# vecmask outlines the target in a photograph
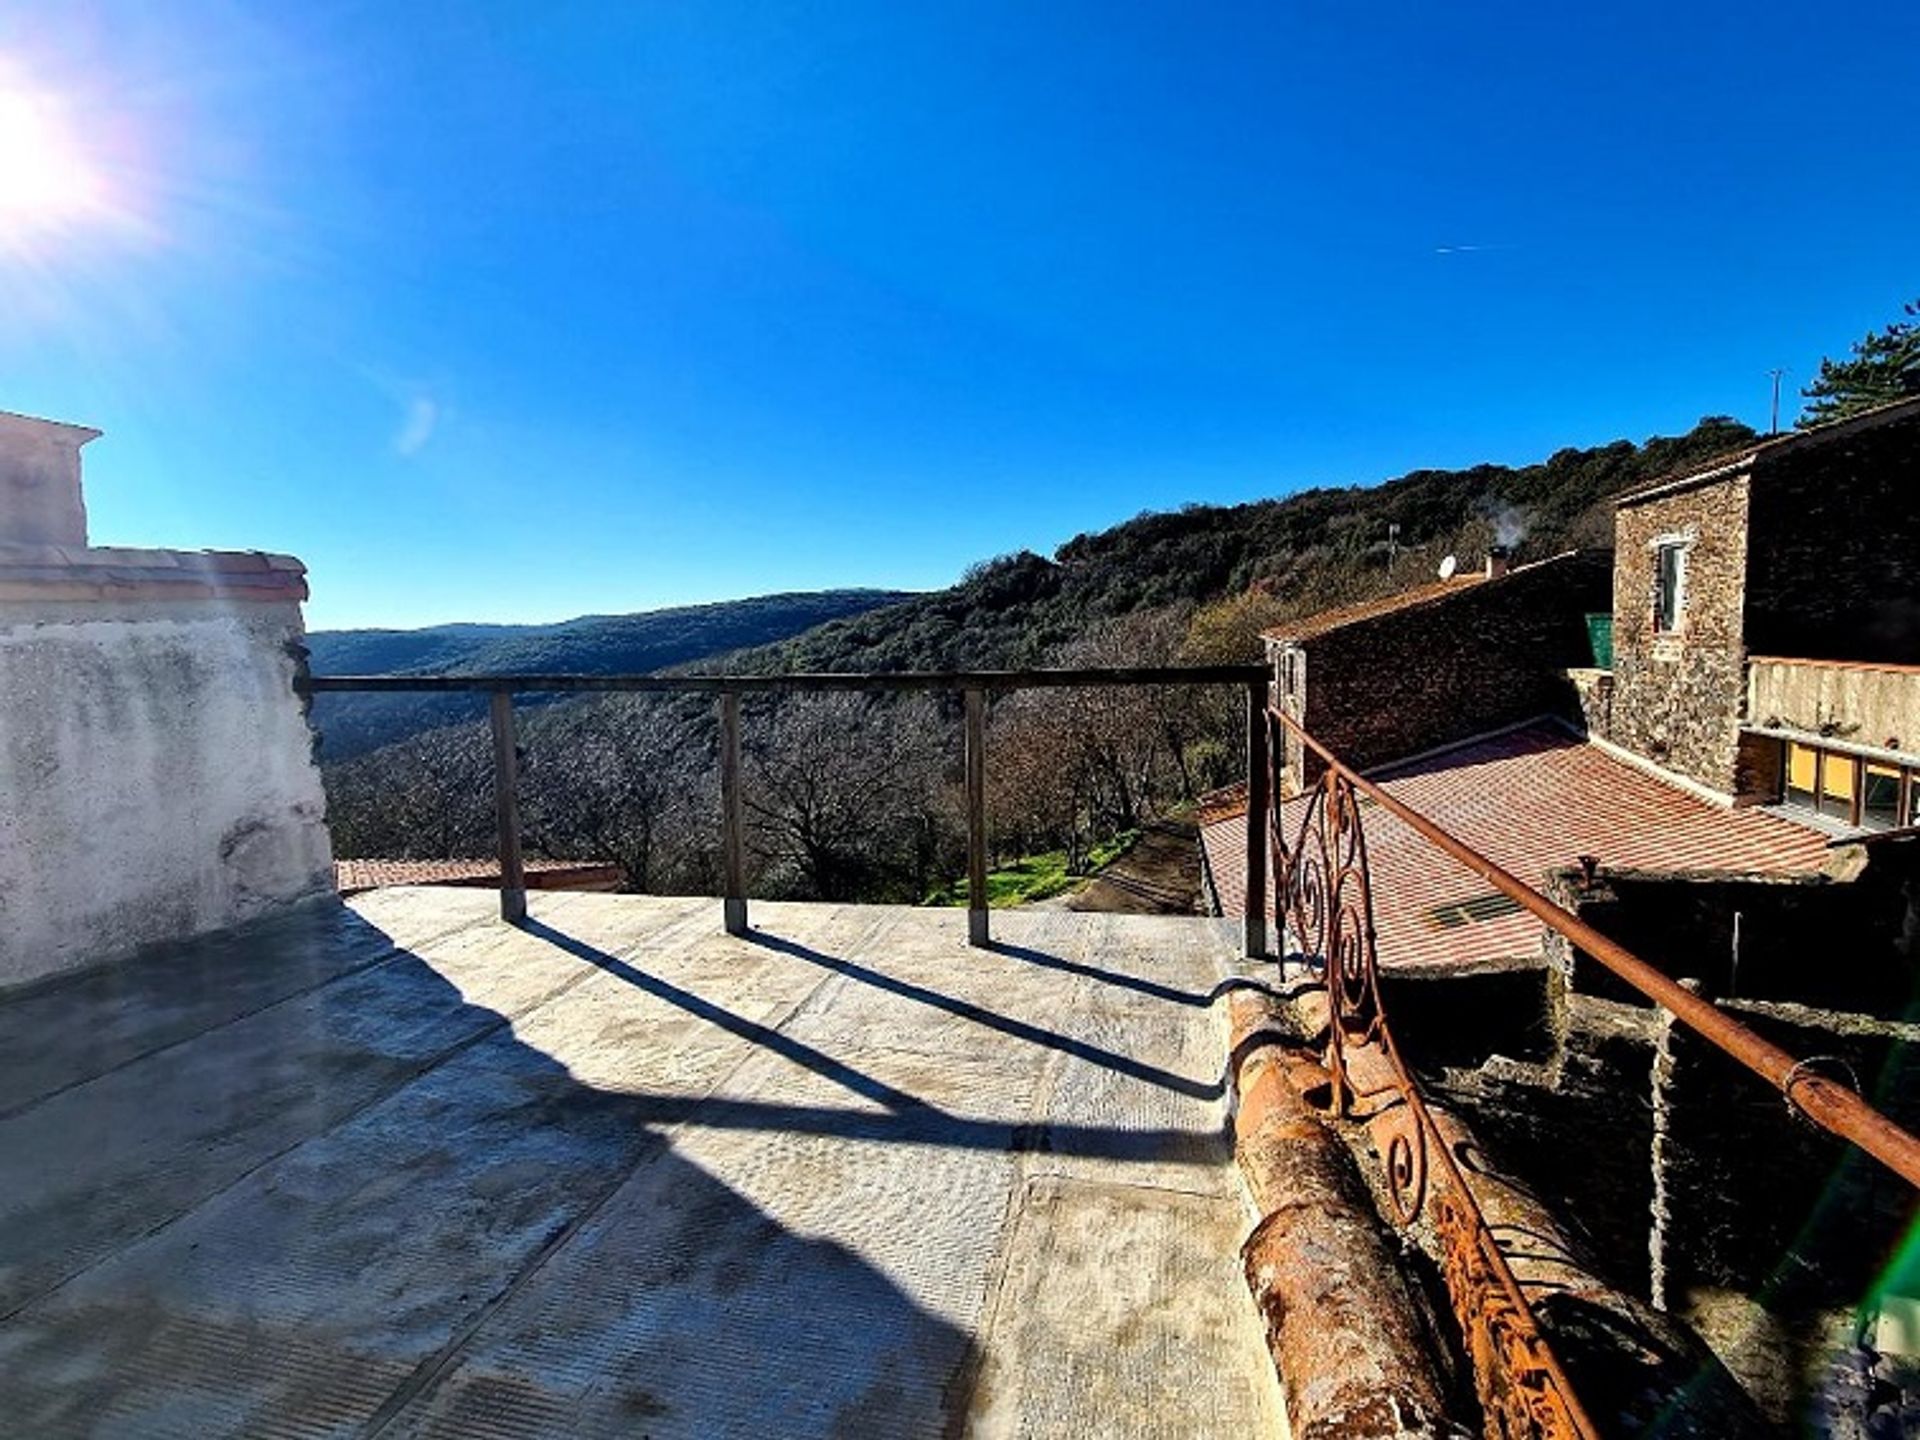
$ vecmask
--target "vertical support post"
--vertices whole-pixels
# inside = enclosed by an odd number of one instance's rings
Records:
[[[744,808],[740,775],[740,730],[741,702],[738,692],[727,691],[720,696],[720,756],[724,898],[724,927],[728,934],[739,936],[748,932],[747,900],[745,895]]]
[[[1266,712],[1267,685],[1264,680],[1248,684],[1246,712],[1247,744],[1246,877],[1244,892],[1244,954],[1251,959],[1263,958],[1268,952],[1267,895],[1268,866],[1269,746]]]
[[[1649,1302],[1654,1310],[1667,1314],[1671,1298],[1685,1286],[1675,1284],[1679,1255],[1675,1239],[1674,1209],[1677,1199],[1674,1170],[1679,1150],[1674,1133],[1679,1049],[1688,1039],[1672,1011],[1656,1011],[1659,1024],[1653,1048],[1651,1105],[1652,1127],[1650,1158],[1652,1181],[1650,1201],[1649,1257]],[[1702,982],[1686,977],[1678,983],[1698,994]]]
[[[964,691],[965,723],[965,783],[968,869],[968,933],[970,945],[983,948],[990,944],[990,932],[987,887],[987,846],[985,800],[985,741],[983,693],[977,688]]]
[[[517,763],[512,698],[506,690],[496,690],[490,694],[490,717],[493,743],[499,858],[501,878],[500,917],[511,925],[525,920],[527,909],[525,877],[520,841],[517,801]]]

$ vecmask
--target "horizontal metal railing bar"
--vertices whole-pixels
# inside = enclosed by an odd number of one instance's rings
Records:
[[[1762,1037],[1708,1000],[1692,992],[1496,864],[1347,765],[1282,710],[1269,712],[1357,790],[1593,957],[1610,972],[1665,1009],[1702,1038],[1767,1081],[1813,1122],[1860,1147],[1913,1185],[1920,1186],[1920,1140],[1849,1089],[1807,1069],[1805,1062]]]
[[[789,673],[765,676],[696,674],[311,675],[298,682],[297,688],[308,693],[349,692],[469,692],[492,693],[635,692],[718,694],[840,692],[1010,691],[1023,689],[1260,684],[1268,678],[1265,667],[1242,665],[943,671]]]
[[[1266,726],[1258,721],[1269,675],[1262,665],[1228,665],[1053,668],[936,671],[793,673],[769,675],[667,674],[302,675],[295,680],[296,693],[474,693],[492,696],[496,747],[503,918],[515,923],[524,912],[524,889],[513,884],[518,858],[518,819],[513,801],[511,697],[516,694],[593,693],[708,694],[720,698],[725,927],[730,933],[744,934],[748,928],[739,768],[739,700],[742,695],[836,692],[875,693],[961,693],[967,700],[969,900],[969,937],[975,946],[989,943],[985,895],[984,731],[980,703],[985,693],[1036,689],[1180,686],[1237,686],[1246,689],[1248,712],[1248,789],[1252,807],[1264,804]],[[1257,833],[1249,826],[1249,875],[1243,916],[1248,957],[1265,955],[1266,925]]]

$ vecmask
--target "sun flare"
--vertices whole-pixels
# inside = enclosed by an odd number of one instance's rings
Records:
[[[0,230],[15,232],[66,227],[100,213],[104,207],[104,183],[61,106],[52,98],[10,85],[0,77]]]

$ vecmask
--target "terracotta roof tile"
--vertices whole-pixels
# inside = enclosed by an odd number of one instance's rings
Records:
[[[1443,581],[1433,581],[1372,600],[1329,610],[1269,628],[1262,633],[1269,639],[1304,640],[1340,627],[1421,605],[1459,593],[1485,582],[1484,573],[1471,572]]]
[[[1196,801],[1196,817],[1201,826],[1237,816],[1244,815],[1247,807],[1247,782],[1241,781],[1204,794]]]
[[[492,859],[398,860],[392,859],[358,859],[335,861],[336,890],[344,896],[375,888],[400,885],[438,885],[496,887],[500,884],[500,863]],[[617,888],[623,879],[620,867],[609,862],[559,859],[526,859],[523,864],[530,888],[602,890]]]
[[[1770,813],[1722,808],[1583,742],[1553,722],[1542,721],[1379,772],[1374,776],[1387,790],[1528,883],[1540,886],[1552,871],[1574,866],[1581,855],[1595,855],[1603,866],[1660,871],[1708,871],[1792,875],[1818,872],[1828,851],[1828,837]],[[1541,952],[1541,922],[1496,901],[1492,887],[1377,807],[1363,806],[1381,961],[1397,967],[1534,958]],[[1243,903],[1245,818],[1241,815],[1202,826],[1202,841],[1220,905],[1230,915]],[[1306,811],[1301,796],[1283,806],[1283,829],[1290,839]]]
[[[1305,640],[1345,626],[1444,600],[1491,582],[1483,571],[1469,571],[1445,580],[1432,581],[1368,601],[1329,610],[1271,627],[1262,632],[1265,638],[1280,640]],[[1497,581],[1570,560],[1583,552],[1570,550],[1512,567]]]
[[[273,602],[306,599],[305,567],[296,557],[262,552],[185,551],[137,548],[0,544],[0,598],[11,600],[86,601],[120,599],[187,600],[219,597]]]

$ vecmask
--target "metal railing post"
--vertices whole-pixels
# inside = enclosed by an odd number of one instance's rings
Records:
[[[1244,954],[1249,959],[1262,958],[1268,954],[1267,895],[1268,864],[1269,740],[1266,712],[1267,684],[1264,680],[1249,684],[1246,691],[1247,765],[1247,790],[1244,907]]]
[[[724,927],[728,934],[739,936],[748,932],[748,910],[745,892],[744,811],[740,774],[740,722],[741,706],[739,693],[728,691],[720,696],[720,764],[724,885]]]
[[[517,758],[511,693],[501,688],[490,695],[490,717],[493,743],[499,859],[501,876],[500,917],[509,924],[519,924],[527,914],[526,886],[520,840],[517,801]]]
[[[984,701],[986,693],[1039,689],[1187,685],[1239,685],[1264,695],[1266,668],[1244,664],[1174,667],[1121,667],[855,673],[837,672],[747,676],[724,674],[549,674],[300,676],[294,687],[304,698],[327,693],[488,693],[492,698],[501,835],[502,914],[512,920],[525,917],[525,870],[520,858],[511,711],[512,693],[583,694],[714,694],[721,700],[720,754],[725,927],[730,934],[746,934],[749,916],[745,892],[745,828],[740,767],[740,695],[747,694],[859,693],[864,694],[961,693],[966,701],[969,913],[969,940],[979,947],[991,943],[987,900]],[[1259,813],[1249,832],[1249,856],[1264,839],[1266,761],[1263,750],[1250,754],[1249,799],[1259,802]],[[1263,860],[1249,866],[1249,912],[1264,912],[1268,888]],[[1248,920],[1249,954],[1266,954],[1266,922]]]
[[[985,740],[983,691],[968,688],[964,693],[965,719],[965,783],[968,869],[968,933],[970,945],[983,948],[991,944],[987,886],[987,843],[985,801]]]

